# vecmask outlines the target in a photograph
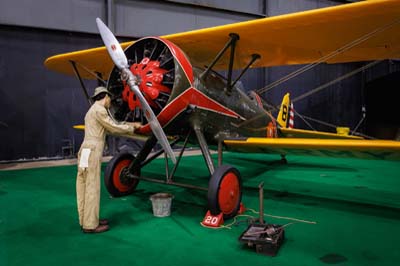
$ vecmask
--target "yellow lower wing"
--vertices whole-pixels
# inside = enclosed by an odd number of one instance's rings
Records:
[[[285,138],[248,138],[244,140],[225,140],[224,142],[229,150],[242,152],[259,153],[272,153],[286,155],[286,154],[301,155],[323,156],[334,157],[348,157],[368,159],[400,160],[400,142],[385,140],[371,140],[329,139]]]
[[[73,127],[74,129],[83,130],[85,129],[85,126],[83,125],[74,125]]]
[[[117,135],[119,136],[128,138],[140,141],[146,141],[148,138],[148,136],[140,135],[137,134],[133,135],[127,135],[121,134],[123,135]],[[81,130],[85,130],[85,126],[83,125],[74,125],[73,128],[76,129]]]
[[[282,136],[286,138],[312,138],[333,139],[362,139],[364,138],[352,135],[344,135],[333,133],[317,131],[306,130],[300,129],[283,128],[279,128],[279,130]]]

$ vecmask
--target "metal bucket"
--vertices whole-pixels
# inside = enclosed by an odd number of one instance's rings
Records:
[[[152,205],[153,215],[157,217],[165,217],[170,216],[171,205],[173,197],[173,195],[168,193],[158,193],[151,196],[150,199],[152,203]]]

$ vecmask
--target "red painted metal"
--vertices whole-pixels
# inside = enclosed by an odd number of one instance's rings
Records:
[[[240,194],[240,187],[238,178],[234,173],[230,172],[224,176],[222,181],[220,185],[220,188],[218,198],[219,205],[222,213],[227,214],[229,214],[233,212],[237,205],[239,200]]]
[[[119,161],[114,169],[112,176],[113,183],[115,187],[116,188],[121,192],[125,192],[129,190],[134,184],[134,182],[132,182],[132,184],[127,185],[122,183],[120,177],[121,173],[124,168],[128,167],[131,162],[131,160],[127,159]]]
[[[193,72],[193,68],[187,56],[186,55],[180,48],[170,41],[167,40],[159,37],[151,36],[152,37],[147,37],[139,40],[135,42],[139,42],[146,39],[154,39],[158,40],[162,42],[168,47],[175,59],[179,64],[183,70],[191,86],[193,86],[194,78]]]
[[[170,94],[171,89],[167,87],[162,84],[163,78],[163,74],[168,71],[159,67],[160,62],[152,60],[145,56],[140,63],[134,63],[130,68],[131,72],[136,76],[140,77],[140,83],[139,87],[150,106],[154,108],[159,109],[160,107],[154,102],[158,97],[160,92],[164,92]],[[122,95],[123,100],[127,102],[130,110],[134,110],[137,107],[142,108],[139,100],[136,96],[130,89],[124,80],[124,89]]]
[[[162,38],[157,38],[166,44],[175,58],[182,68],[191,86],[193,86],[194,77],[193,74],[193,68],[188,58],[182,50],[177,46],[173,43],[167,40]]]
[[[207,211],[207,212],[201,223],[203,226],[210,227],[220,227],[224,222],[223,215],[222,211],[220,214],[216,215],[212,215],[210,211]]]
[[[294,111],[293,102],[291,102],[290,109],[289,115],[290,113],[289,120],[289,128],[294,128]]]
[[[243,214],[247,209],[243,203],[241,201],[239,209],[238,214]]]
[[[195,106],[198,108],[222,114],[223,115],[236,118],[240,117],[240,115],[212,99],[193,87],[191,87],[185,91],[168,104],[157,117],[162,127],[164,127],[171,121],[188,107],[190,104]],[[145,134],[150,133],[151,129],[149,125],[146,125],[139,129],[140,133]]]

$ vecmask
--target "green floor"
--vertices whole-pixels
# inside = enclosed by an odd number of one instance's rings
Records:
[[[93,235],[81,233],[77,221],[75,201],[75,182],[76,166],[70,166],[11,171],[0,171],[0,265],[203,265],[331,265],[397,265],[400,260],[400,164],[396,162],[304,157],[288,157],[289,164],[283,165],[277,162],[277,156],[230,154],[225,155],[224,162],[235,166],[242,172],[244,187],[243,203],[250,209],[258,210],[258,184],[263,181],[265,189],[264,212],[269,215],[288,217],[288,219],[265,217],[271,223],[288,224],[298,219],[316,223],[295,222],[286,227],[286,241],[275,258],[261,255],[239,243],[238,238],[246,228],[248,216],[237,217],[238,223],[222,229],[210,229],[202,227],[200,223],[206,211],[206,192],[142,182],[134,195],[123,198],[110,198],[102,186],[101,216],[110,218],[111,230],[102,234]],[[207,186],[207,171],[201,156],[184,157],[176,181],[190,180],[189,182]],[[157,192],[172,192],[174,196],[171,216],[166,218],[153,218],[149,196]],[[144,168],[142,174],[148,177],[164,177],[164,160],[158,160]],[[258,216],[249,210],[244,214]],[[234,221],[226,221],[226,225]]]

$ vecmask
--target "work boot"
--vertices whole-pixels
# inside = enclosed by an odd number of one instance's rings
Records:
[[[109,226],[107,225],[99,225],[94,229],[83,229],[81,230],[85,233],[101,233],[109,230]]]
[[[109,223],[107,219],[100,219],[99,221],[99,225],[108,225]]]

